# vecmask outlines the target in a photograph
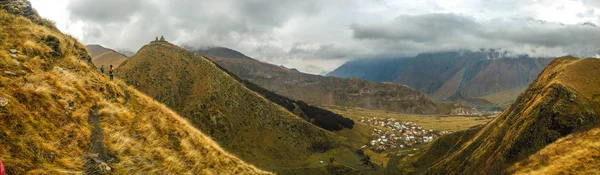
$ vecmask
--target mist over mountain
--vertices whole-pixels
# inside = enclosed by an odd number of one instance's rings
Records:
[[[552,59],[548,58],[535,58],[524,55],[513,55],[508,52],[496,49],[482,50],[478,51],[459,51],[443,52],[423,53],[411,58],[363,60],[349,61],[327,75],[351,78],[353,77],[382,82],[392,82],[413,87],[437,99],[446,100],[454,100],[461,99],[465,100],[482,97],[499,92],[515,90],[528,86]],[[515,100],[516,94],[505,98],[509,101]]]

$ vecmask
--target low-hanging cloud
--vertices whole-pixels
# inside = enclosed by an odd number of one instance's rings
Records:
[[[166,39],[178,45],[194,47],[219,46],[228,47],[260,60],[315,73],[332,70],[347,60],[372,58],[413,56],[423,52],[488,48],[499,48],[520,54],[528,54],[542,56],[556,56],[580,50],[593,50],[600,47],[599,30],[591,25],[579,25],[588,21],[592,24],[600,24],[600,5],[594,1],[570,1],[565,4],[550,0],[524,1],[517,0],[499,1],[458,0],[451,2],[433,0],[411,1],[379,0],[330,0],[326,1],[308,0],[207,0],[200,1],[188,0],[165,1],[158,0],[69,0],[67,8],[69,14],[69,24],[81,24],[81,36],[76,36],[87,44],[98,43],[117,50],[135,51],[156,36],[164,35]],[[567,24],[540,21],[546,8],[568,16],[560,20],[575,20]]]
[[[530,19],[496,19],[485,21],[478,21],[471,17],[467,16],[449,13],[437,13],[435,14],[413,15],[405,15],[399,16],[389,22],[376,24],[358,23],[352,25],[353,37],[359,40],[368,41],[372,47],[386,48],[390,52],[395,52],[399,54],[413,52],[416,48],[420,52],[465,49],[492,48],[502,48],[514,52],[536,56],[555,56],[575,52],[587,48],[600,48],[600,28],[588,25],[575,24],[569,25]]]

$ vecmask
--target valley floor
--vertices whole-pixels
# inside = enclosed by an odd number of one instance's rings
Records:
[[[464,130],[476,126],[486,124],[496,116],[478,116],[474,117],[439,115],[425,115],[405,114],[379,110],[372,110],[352,107],[330,106],[319,106],[321,107],[349,118],[355,121],[354,129],[345,129],[334,132],[349,139],[349,145],[363,150],[364,154],[369,157],[372,162],[380,167],[377,171],[367,171],[362,173],[371,174],[396,174],[400,171],[397,166],[404,157],[411,156],[425,146],[425,143],[417,144],[410,147],[395,149],[390,149],[383,151],[373,151],[364,145],[373,139],[372,132],[373,129],[387,130],[385,127],[373,126],[372,124],[360,122],[366,118],[391,119],[400,123],[407,122],[413,123],[421,127],[425,130],[433,130],[439,132],[452,132]]]

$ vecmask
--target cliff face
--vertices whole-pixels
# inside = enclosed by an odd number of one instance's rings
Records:
[[[424,94],[416,90],[406,86],[390,83],[380,83],[367,81],[359,79],[351,79],[332,77],[326,77],[315,75],[311,75],[250,59],[235,59],[215,57],[207,57],[224,68],[240,77],[276,93],[300,100],[315,104],[348,106],[392,111],[406,113],[412,113],[429,114],[438,113],[439,111],[435,103]]]
[[[461,99],[470,99],[484,96],[496,93],[518,89],[526,86],[534,80],[535,78],[551,60],[546,58],[533,58],[526,56],[507,56],[495,51],[473,52],[463,51],[465,52],[451,52],[429,53],[421,54],[413,58],[406,58],[386,60],[368,60],[348,62],[328,75],[343,77],[352,77],[363,78],[374,81],[387,81],[406,85],[428,94],[435,98],[452,100]],[[516,95],[508,98],[516,99]]]
[[[596,127],[600,116],[600,99],[594,96],[600,96],[600,89],[586,85],[600,83],[600,70],[596,68],[600,65],[600,60],[594,59],[559,58],[552,62],[516,101],[513,105],[484,127],[459,147],[455,148],[456,151],[444,153],[445,156],[439,158],[427,171],[434,174],[444,173],[479,174],[500,173],[504,174],[513,171],[508,168],[517,163],[527,165],[533,165],[537,163],[527,162],[520,162],[526,159],[541,161],[538,159],[529,157],[563,137],[578,137],[574,133],[587,131]],[[598,160],[599,159],[591,155],[579,155],[576,150],[562,150],[568,153]],[[443,144],[444,138],[433,143],[430,147],[434,147],[438,144]],[[423,158],[433,157],[424,152]],[[565,142],[558,142],[555,144],[565,144]]]

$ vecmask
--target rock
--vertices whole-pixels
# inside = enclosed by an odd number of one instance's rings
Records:
[[[8,104],[8,99],[4,98],[5,97],[0,97],[0,107],[6,107]]]
[[[5,74],[7,75],[14,76],[18,76],[16,73],[8,71],[4,71]]]
[[[13,63],[15,63],[17,65],[21,65],[21,62],[17,61],[19,60],[13,59],[12,58]]]
[[[98,166],[101,170],[106,171],[111,171],[111,167],[107,164],[104,162],[100,163]]]
[[[58,73],[62,73],[60,74],[64,73],[64,69],[63,69],[60,67],[54,67],[54,70]]]
[[[92,158],[93,161],[98,164],[99,163],[103,163],[103,161],[101,161],[101,160],[96,158]]]
[[[9,51],[13,54],[17,54],[18,51],[15,49],[10,49]]]

